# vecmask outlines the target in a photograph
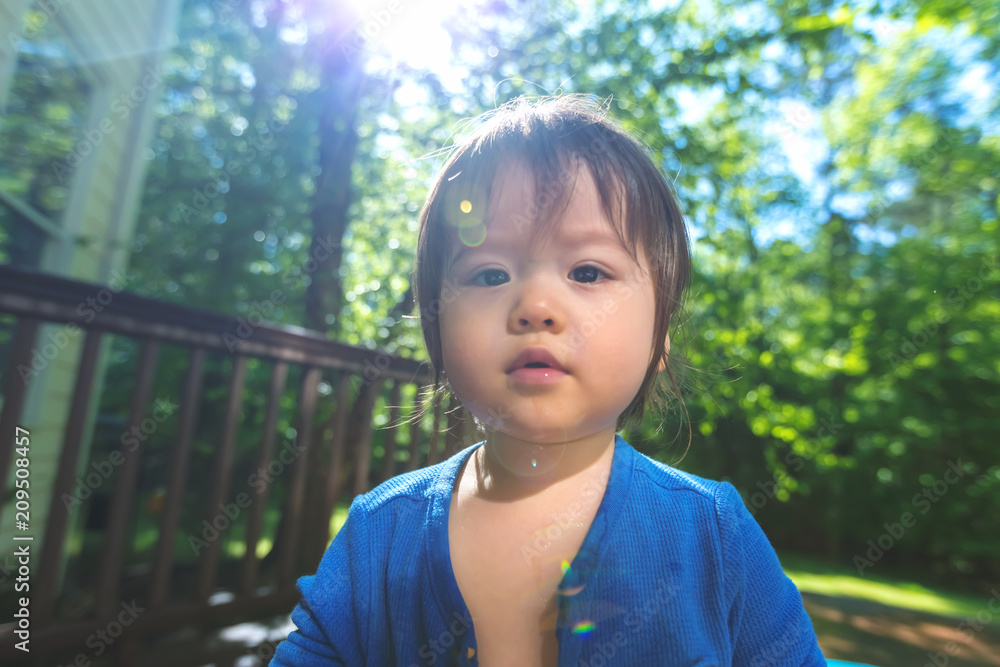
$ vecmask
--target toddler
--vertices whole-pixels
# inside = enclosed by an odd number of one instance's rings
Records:
[[[797,588],[783,573],[775,553],[733,486],[687,474],[640,454],[616,433],[639,419],[662,385],[677,389],[668,367],[669,325],[680,305],[691,267],[686,231],[670,188],[642,145],[607,119],[601,108],[580,97],[567,96],[535,102],[518,99],[498,109],[450,155],[421,212],[414,285],[437,387],[449,387],[481,426],[486,438],[436,465],[393,478],[353,501],[346,522],[326,553],[315,576],[300,579],[302,601],[291,616],[298,627],[279,647],[271,665],[458,665],[509,666],[786,665],[796,667],[826,665]]]

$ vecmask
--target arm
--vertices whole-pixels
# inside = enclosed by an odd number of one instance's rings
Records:
[[[297,627],[278,648],[270,665],[278,667],[302,667],[338,665],[365,665],[370,603],[370,539],[366,514],[359,501],[363,496],[358,496],[351,505],[347,520],[326,552],[315,576],[302,577],[297,583],[303,598],[292,614],[292,619]]]
[[[783,572],[777,556],[762,530],[745,506],[735,487],[728,483],[722,483],[716,495],[716,507],[719,520],[724,562],[724,598],[731,603],[728,624],[733,643],[733,667],[759,667],[775,665],[785,667],[822,667],[827,664],[818,645],[811,621],[803,606],[801,596],[794,584]]]

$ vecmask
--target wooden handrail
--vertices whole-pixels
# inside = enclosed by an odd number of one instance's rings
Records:
[[[307,364],[318,368],[349,371],[371,380],[375,377],[424,384],[433,383],[433,372],[427,363],[329,340],[310,330],[288,325],[253,324],[240,317],[226,316],[182,305],[155,300],[105,286],[77,281],[0,264],[0,313],[97,329],[140,339],[149,338],[164,343],[203,347],[208,351],[220,350],[229,354]],[[252,332],[246,336],[247,326]]]
[[[384,396],[390,408],[390,428],[409,428],[406,470],[432,464],[455,448],[455,439],[440,453],[438,432],[425,433],[423,420],[406,420],[399,405],[403,388],[411,384],[418,395],[434,380],[433,370],[425,363],[337,342],[301,328],[257,323],[7,265],[0,265],[0,313],[16,317],[15,332],[4,372],[0,441],[0,481],[9,472],[14,450],[13,425],[19,425],[32,379],[44,370],[31,366],[39,351],[42,324],[65,324],[61,336],[81,339],[80,363],[74,375],[74,390],[60,448],[50,511],[32,574],[33,640],[31,657],[34,661],[80,641],[113,615],[123,596],[143,589],[139,602],[150,610],[130,628],[128,638],[109,648],[124,656],[151,633],[203,618],[221,626],[255,608],[273,610],[295,598],[295,577],[314,570],[327,540],[331,514],[344,492],[363,493],[397,471],[395,461],[399,432],[385,432],[382,464],[373,468],[373,412],[377,396]],[[131,538],[130,509],[140,494],[140,460],[146,447],[117,448],[111,503],[98,567],[96,601],[84,618],[60,616],[61,575],[72,522],[60,495],[70,492],[87,441],[88,406],[101,404],[92,392],[102,385],[99,348],[109,334],[129,338],[139,344],[128,409],[129,423],[148,421],[162,346],[181,346],[187,353],[187,372],[174,389],[182,401],[170,453],[157,542],[145,564],[146,574],[132,581],[121,572]],[[209,604],[220,585],[221,542],[213,542],[197,554],[193,596],[178,597],[174,542],[182,527],[184,498],[195,490],[205,496],[209,510],[229,501],[236,452],[252,450],[259,467],[273,461],[281,397],[293,367],[297,374],[296,457],[291,465],[270,576],[275,585],[261,589],[262,562],[255,550],[262,537],[267,488],[246,512],[246,550],[240,561],[228,561],[236,576],[226,578],[231,604]],[[220,380],[208,357],[231,356],[223,423],[213,450],[211,487],[193,490],[188,482],[194,459],[200,411],[208,379]],[[265,360],[271,367],[260,439],[237,450],[237,429],[248,389],[251,360]],[[15,649],[14,624],[0,624],[0,663],[15,664],[23,655]],[[434,400],[433,430],[442,422],[442,404]],[[319,383],[337,390],[320,402]]]

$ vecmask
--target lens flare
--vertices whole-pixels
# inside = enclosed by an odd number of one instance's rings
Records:
[[[464,245],[474,247],[481,245],[486,240],[486,226],[480,223],[473,227],[459,227],[458,233],[459,238]]]

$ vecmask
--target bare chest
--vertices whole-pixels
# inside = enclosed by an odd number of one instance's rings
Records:
[[[554,667],[558,661],[558,644],[555,632],[558,613],[557,587],[563,576],[563,563],[571,563],[582,543],[596,512],[596,507],[583,506],[521,509],[453,499],[449,519],[449,537],[452,565],[459,588],[473,618],[479,662],[481,666],[523,665],[531,667]]]

